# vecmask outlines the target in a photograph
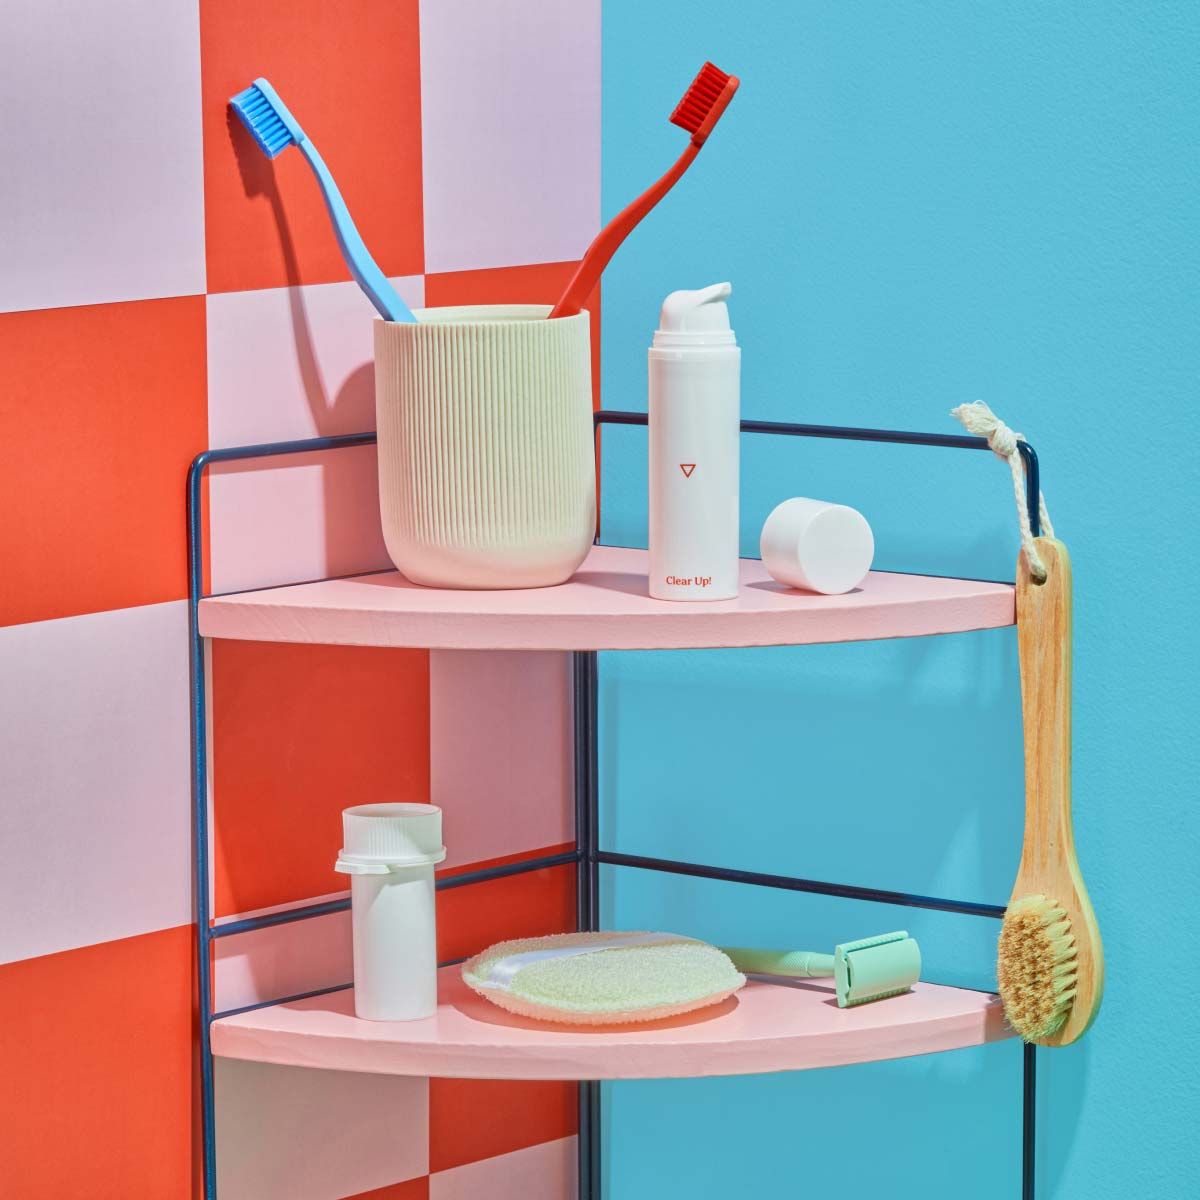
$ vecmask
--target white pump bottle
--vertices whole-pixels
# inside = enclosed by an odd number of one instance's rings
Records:
[[[660,322],[649,353],[649,592],[653,598],[686,601],[714,601],[735,598],[738,590],[740,358],[725,302],[733,289],[728,282],[698,290],[672,292],[663,303]]]

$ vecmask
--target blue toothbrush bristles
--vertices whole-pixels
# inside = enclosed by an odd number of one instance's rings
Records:
[[[272,105],[256,85],[252,85],[231,99],[230,104],[268,159],[272,159],[293,142],[292,136]]]
[[[353,276],[385,321],[413,322],[416,318],[371,256],[355,226],[345,202],[329,169],[281,97],[266,78],[258,77],[252,85],[230,99],[229,103],[265,155],[272,160],[286,147],[294,144],[306,160],[318,183],[343,257]]]

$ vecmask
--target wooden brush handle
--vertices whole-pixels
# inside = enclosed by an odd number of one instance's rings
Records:
[[[1051,538],[1038,538],[1035,543],[1048,575],[1040,585],[1031,576],[1023,553],[1017,563],[1016,604],[1025,747],[1026,811],[1023,850],[1012,899],[1041,893],[1067,912],[1076,942],[1078,978],[1070,1015],[1060,1030],[1042,1044],[1063,1045],[1077,1040],[1092,1022],[1100,1006],[1104,977],[1103,951],[1098,927],[1076,858],[1071,807],[1072,582],[1070,561],[1065,544]]]
[[[1016,589],[1017,628],[1024,729],[1026,808],[1024,846],[1014,897],[1043,890],[1074,854],[1071,800],[1072,583],[1070,561],[1065,545],[1055,539],[1041,538],[1035,542],[1048,574],[1040,585],[1031,576],[1025,554],[1019,556]]]

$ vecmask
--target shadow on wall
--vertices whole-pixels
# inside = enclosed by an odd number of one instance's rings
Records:
[[[1070,1164],[1080,1128],[1080,1118],[1088,1085],[1095,1039],[1090,1033],[1072,1046],[1038,1051],[1038,1112],[1037,1181],[1038,1193],[1052,1198],[1070,1195]],[[1073,1119],[1066,1123],[1056,1118],[1063,1113],[1075,1114]]]
[[[645,655],[605,655],[602,673],[603,769],[605,840],[630,853],[711,856],[713,828],[722,830],[722,854],[729,865],[988,903],[1005,902],[1019,852],[1022,811],[1019,702],[1010,629],[911,641],[739,651],[668,652]],[[763,839],[766,822],[757,805],[768,796],[783,803],[770,817],[771,839]],[[838,734],[851,729],[860,751],[849,755]],[[917,802],[900,794],[900,781],[913,781]],[[730,823],[729,804],[743,815]]]
[[[355,430],[374,428],[374,365],[372,360],[354,369],[331,399],[323,379],[315,352],[313,335],[300,285],[299,266],[288,217],[271,161],[264,155],[232,109],[225,110],[231,144],[247,199],[264,196],[271,207],[283,255],[296,358],[305,396],[318,437],[347,432],[347,412],[363,413],[363,419]],[[326,452],[287,460],[290,464],[316,466],[321,472],[324,521],[324,548],[327,561],[336,561],[340,533],[363,516],[356,489],[348,486],[348,474],[356,471],[357,463],[348,454]],[[277,469],[279,463],[263,464],[252,462],[240,465],[243,470]]]

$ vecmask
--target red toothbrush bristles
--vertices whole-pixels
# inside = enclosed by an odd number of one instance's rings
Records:
[[[682,128],[693,135],[697,134],[710,116],[719,117],[720,111],[713,114],[714,107],[723,99],[726,105],[737,85],[737,80],[721,70],[710,62],[706,62],[669,118],[670,122]],[[732,80],[733,88],[728,86]]]

